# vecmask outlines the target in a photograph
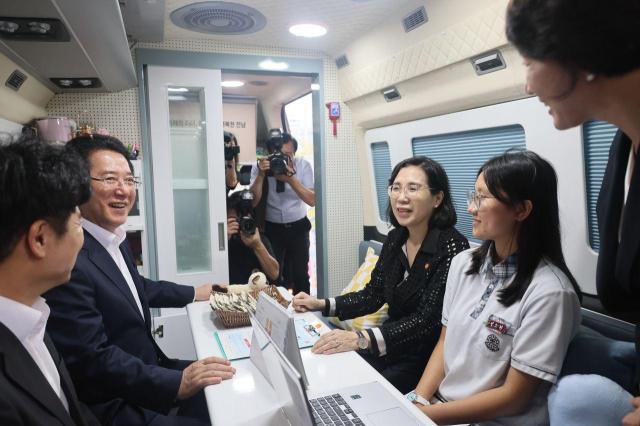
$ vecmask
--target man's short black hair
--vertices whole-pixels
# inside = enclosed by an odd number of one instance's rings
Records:
[[[28,137],[6,146],[0,147],[0,229],[0,262],[5,260],[13,251],[19,240],[34,222],[41,219],[47,220],[58,235],[64,235],[67,230],[66,223],[76,207],[88,201],[90,194],[90,183],[87,163],[72,150],[61,146],[50,145],[34,137]]]
[[[271,137],[266,141],[266,146],[269,153],[275,152],[276,146],[281,146],[292,141],[294,149],[294,153],[297,152],[298,147],[298,143],[296,139],[290,134],[285,132]]]
[[[249,190],[244,190],[240,191],[237,191],[231,194],[227,198],[227,211],[232,209],[239,213],[239,209],[242,205],[246,203],[245,198],[246,193],[250,194]],[[253,208],[249,208],[249,210],[253,211]],[[253,197],[251,194],[251,199]]]
[[[75,150],[89,164],[89,158],[92,153],[99,150],[111,150],[124,156],[128,163],[132,173],[134,172],[132,164],[130,160],[130,153],[120,140],[112,136],[97,134],[93,134],[89,135],[85,135],[74,138],[67,143],[68,147]]]

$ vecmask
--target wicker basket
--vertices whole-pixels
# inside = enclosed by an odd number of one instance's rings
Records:
[[[246,312],[226,310],[218,310],[212,307],[212,308],[220,319],[225,327],[230,328],[241,327],[250,325],[249,314]],[[254,290],[249,293],[256,301],[260,292],[264,292],[275,300],[286,309],[290,302],[283,297],[274,285],[270,285],[260,290]]]

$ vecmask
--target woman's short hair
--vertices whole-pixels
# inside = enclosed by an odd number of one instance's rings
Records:
[[[442,166],[436,161],[424,156],[415,156],[402,161],[395,166],[388,181],[389,185],[392,185],[401,169],[410,166],[416,166],[421,168],[426,175],[431,194],[435,195],[441,191],[443,194],[443,200],[434,211],[430,219],[429,226],[443,229],[451,227],[455,225],[457,221],[457,215],[452,201],[448,177]],[[389,201],[387,208],[387,215],[391,224],[397,228],[401,226],[394,215]]]
[[[511,284],[500,291],[499,300],[504,306],[509,306],[522,298],[530,283],[534,273],[540,262],[544,258],[551,262],[563,272],[571,282],[577,294],[581,294],[578,285],[567,266],[562,252],[557,189],[557,176],[552,165],[534,152],[525,150],[511,150],[487,161],[478,172],[478,177],[482,172],[489,192],[499,201],[507,206],[514,207],[526,201],[532,202],[532,209],[528,217],[521,222],[516,239],[517,243],[517,272]],[[489,252],[492,241],[486,241],[472,253],[472,265],[466,273],[470,275],[479,272],[481,266]]]
[[[640,0],[512,0],[507,11],[507,19],[506,32],[508,40],[525,56],[537,60],[554,60],[574,72],[579,70],[607,76],[616,76],[624,74],[640,67]]]

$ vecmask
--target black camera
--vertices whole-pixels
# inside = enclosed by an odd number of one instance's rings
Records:
[[[240,153],[240,148],[237,144],[237,141],[235,137],[232,133],[225,131],[224,134],[224,151],[225,161],[230,161],[236,156]],[[234,146],[232,143],[234,140],[236,143]]]
[[[267,173],[267,176],[275,176],[287,174],[287,165],[289,161],[289,157],[282,152],[282,147],[285,142],[285,135],[272,136],[267,142],[267,145],[272,153],[267,158],[270,164],[270,169]]]
[[[252,235],[256,232],[256,222],[252,215],[253,208],[252,204],[253,200],[253,194],[248,190],[240,191],[239,200],[235,208],[238,216],[238,220],[240,231],[247,234]]]

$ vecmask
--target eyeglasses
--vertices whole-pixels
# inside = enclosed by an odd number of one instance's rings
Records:
[[[489,198],[494,198],[496,197],[482,195],[478,194],[475,190],[469,190],[467,193],[467,204],[470,208],[472,204],[477,208],[475,209],[480,209],[482,204],[483,200]]]
[[[388,195],[393,198],[397,198],[403,193],[408,197],[413,197],[417,196],[418,192],[422,190],[432,190],[428,186],[420,184],[411,183],[404,187],[399,184],[393,184],[388,187]]]
[[[121,182],[125,187],[130,188],[136,188],[140,185],[140,181],[132,177],[121,178],[113,177],[109,177],[101,178],[91,177],[92,180],[96,181],[101,182],[104,187],[108,189],[115,189]]]

